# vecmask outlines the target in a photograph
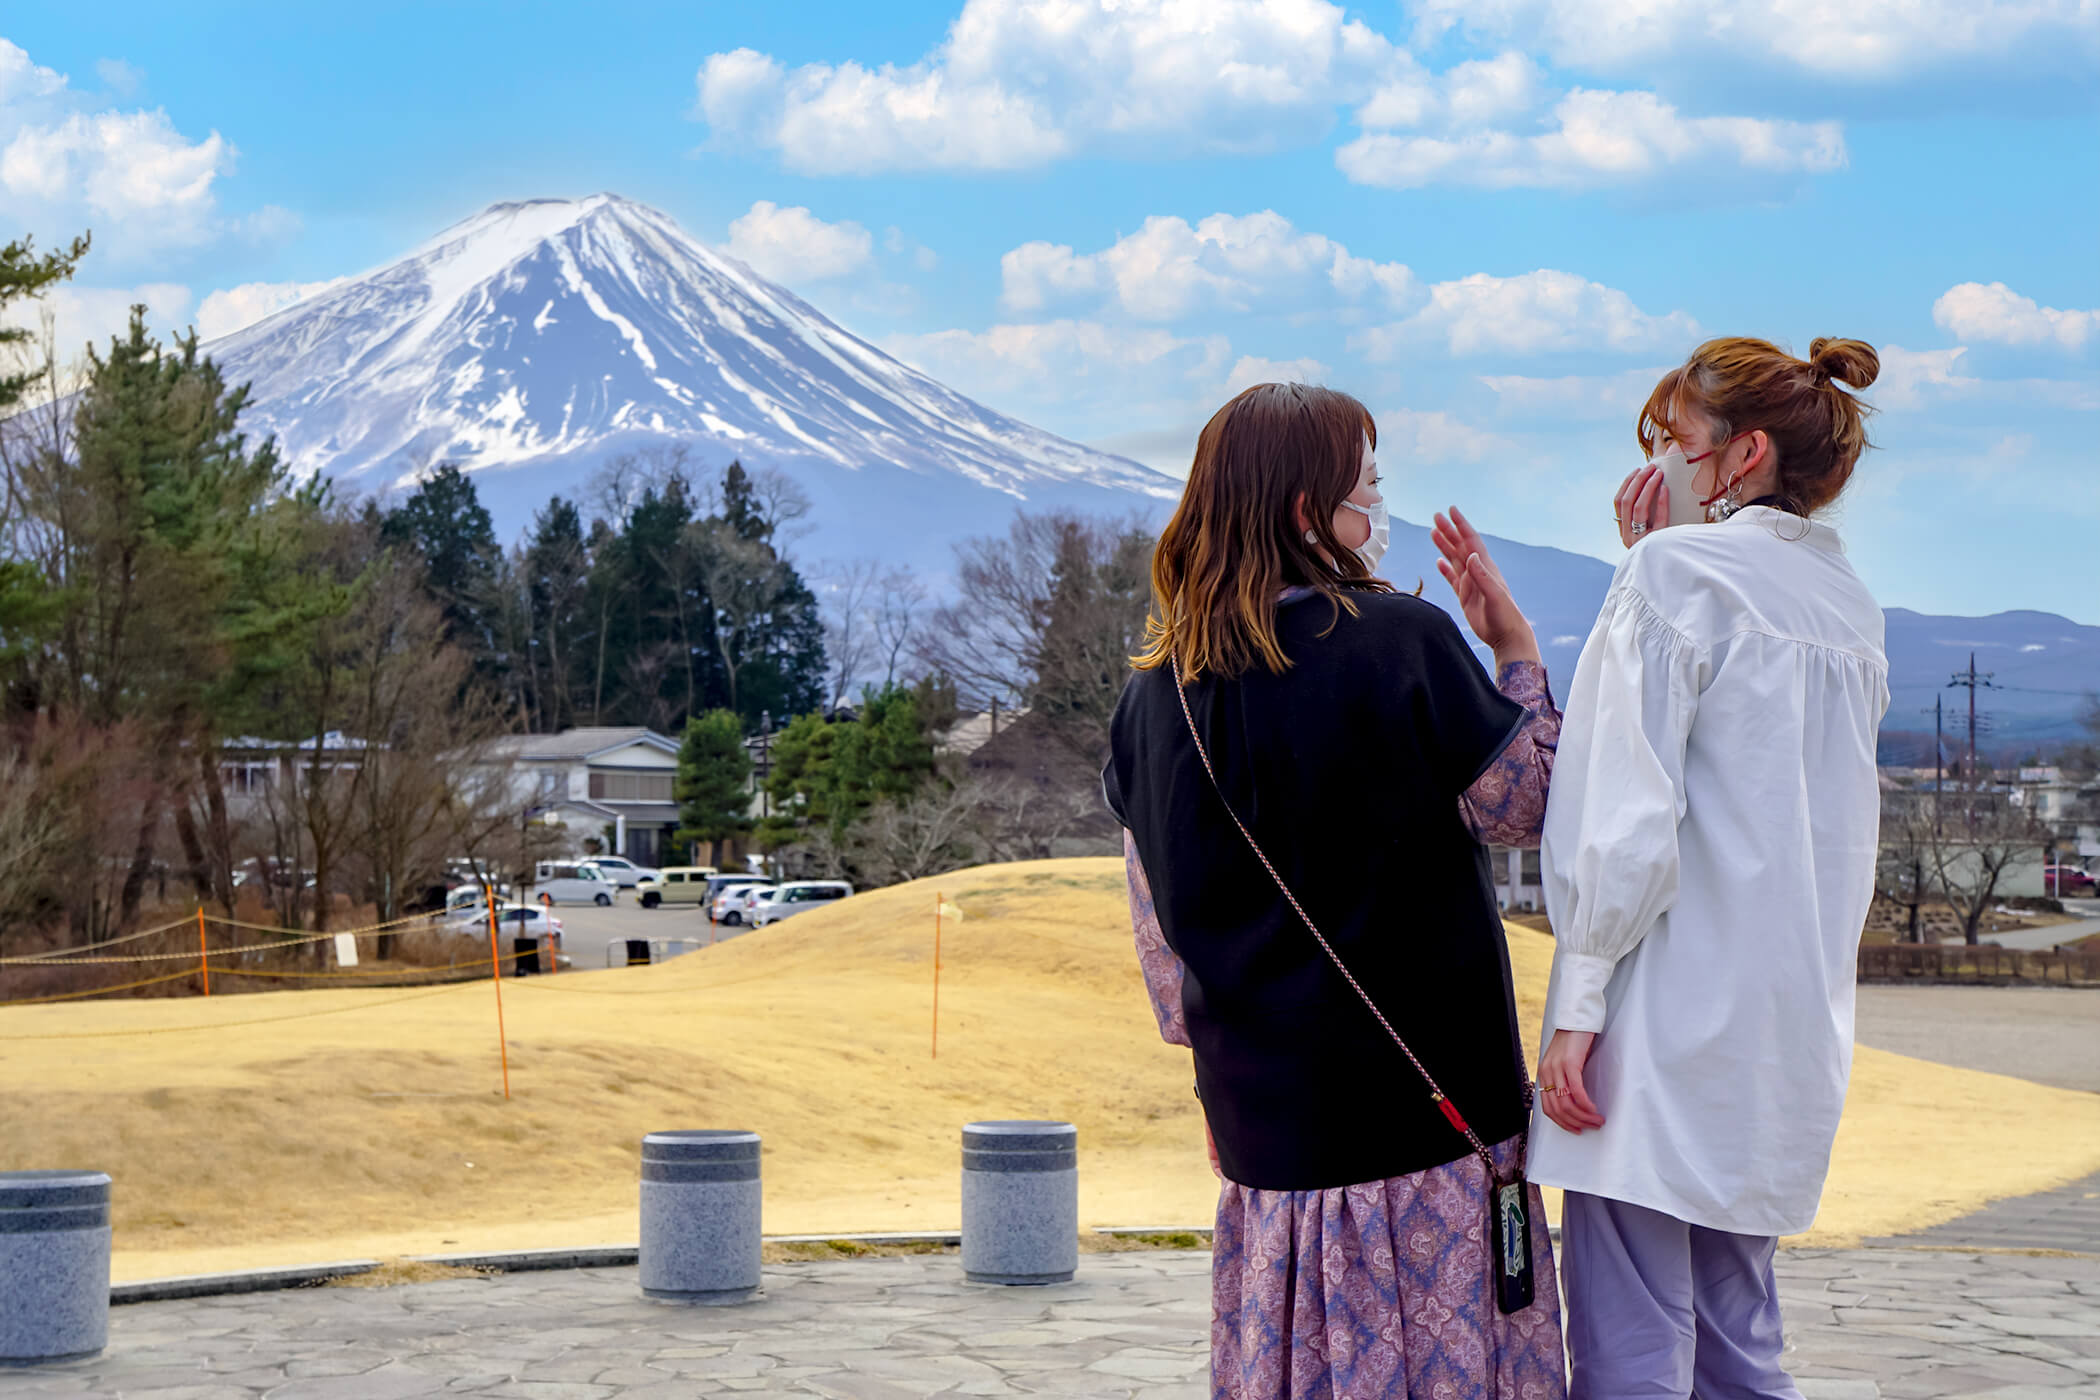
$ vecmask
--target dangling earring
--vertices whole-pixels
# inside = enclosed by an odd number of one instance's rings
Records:
[[[1739,476],[1729,487],[1724,497],[1713,505],[1709,512],[1710,523],[1726,522],[1743,507],[1741,498],[1743,478]]]

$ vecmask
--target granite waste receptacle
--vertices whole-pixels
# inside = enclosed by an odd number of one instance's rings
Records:
[[[643,1138],[641,1164],[639,1262],[641,1290],[651,1299],[696,1304],[729,1304],[753,1298],[760,1284],[761,1250],[760,1137],[754,1132],[725,1130],[680,1130],[651,1133]]]
[[[1041,1285],[1070,1281],[1076,1271],[1078,1214],[1076,1128],[1069,1122],[1006,1120],[965,1124],[963,1131],[962,1211],[962,1257],[966,1278],[974,1282],[1010,1285]]]
[[[94,1171],[43,1170],[0,1172],[0,1365],[32,1364],[92,1355],[104,1349],[107,1340],[111,1267],[110,1176]]]

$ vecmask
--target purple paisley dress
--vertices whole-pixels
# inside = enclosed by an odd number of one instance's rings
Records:
[[[1212,1394],[1222,1400],[1565,1400],[1565,1375],[1556,1273],[1540,1193],[1531,1188],[1536,1303],[1520,1314],[1503,1316],[1494,1303],[1486,1236],[1489,1184],[1483,1163],[1472,1154],[1407,1176],[1324,1190],[1275,1192],[1222,1183],[1213,1246]],[[1514,662],[1497,675],[1497,689],[1528,710],[1528,718],[1506,751],[1461,799],[1461,815],[1479,840],[1497,845],[1537,845],[1561,722],[1541,665]],[[1184,966],[1164,940],[1144,870],[1126,834],[1126,864],[1138,956],[1163,1039],[1189,1046],[1181,995]],[[1514,1138],[1491,1149],[1501,1169],[1513,1167],[1520,1145]]]

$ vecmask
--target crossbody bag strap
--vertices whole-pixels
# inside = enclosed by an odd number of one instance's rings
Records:
[[[1188,730],[1212,786],[1231,820],[1285,899],[1351,989],[1385,1031],[1424,1082],[1441,1113],[1465,1139],[1487,1169],[1489,1182],[1501,1180],[1490,1150],[1349,969],[1323,933],[1318,928],[1239,815],[1223,789],[1194,720],[1177,658],[1170,663],[1177,693]]]

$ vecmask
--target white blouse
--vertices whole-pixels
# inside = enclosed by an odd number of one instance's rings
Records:
[[[1557,946],[1544,1027],[1598,1032],[1584,1080],[1607,1124],[1576,1136],[1535,1113],[1531,1141],[1533,1180],[1652,1208],[1696,1225],[1757,1236],[1800,1233],[1814,1220],[1850,1072],[1858,943],[1871,899],[1878,833],[1877,728],[1888,704],[1883,614],[1851,566],[1833,529],[1758,506],[1723,524],[1665,529],[1636,544],[1622,564],[1572,679],[1544,830],[1541,870]]]

